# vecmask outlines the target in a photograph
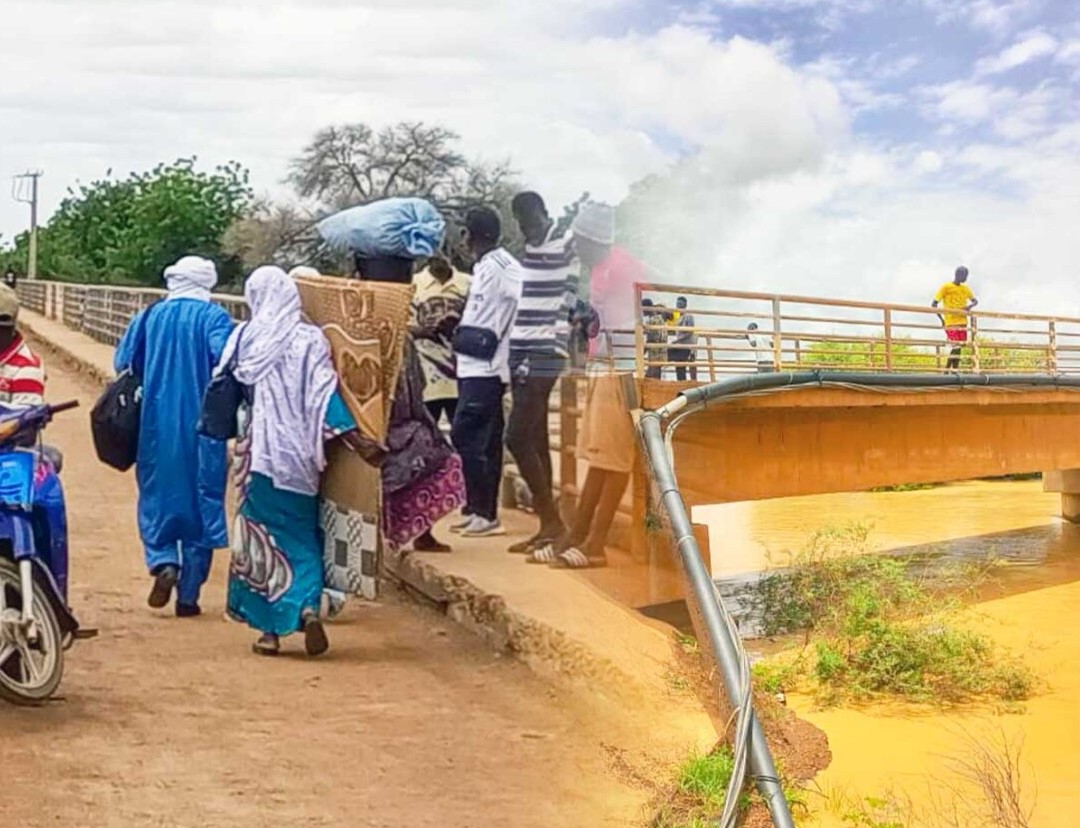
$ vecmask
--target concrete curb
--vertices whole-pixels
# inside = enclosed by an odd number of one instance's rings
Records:
[[[512,609],[503,597],[485,591],[467,579],[444,572],[436,566],[406,551],[384,556],[384,565],[389,575],[441,607],[449,618],[482,638],[497,650],[513,656],[544,677],[564,683],[587,686],[589,691],[633,703],[651,690],[639,677],[630,675],[585,645],[552,626]]]
[[[97,384],[103,387],[115,379],[115,373],[111,368],[107,369],[88,360],[65,347],[54,342],[35,329],[32,323],[20,316],[19,327],[21,331],[35,346],[35,350],[42,351],[55,357],[59,357],[68,367]]]

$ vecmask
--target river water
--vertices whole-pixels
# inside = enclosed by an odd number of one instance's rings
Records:
[[[871,524],[870,545],[876,551],[942,560],[1000,561],[969,613],[969,623],[1025,659],[1042,681],[1040,692],[1020,709],[981,708],[943,711],[898,704],[818,710],[812,699],[792,696],[791,707],[827,732],[834,755],[833,763],[816,781],[817,793],[810,795],[818,816],[813,824],[846,826],[842,813],[867,797],[883,798],[891,792],[923,812],[937,808],[946,783],[966,788],[956,775],[955,763],[964,757],[966,739],[995,740],[1004,735],[1023,746],[1024,788],[1029,795],[1037,792],[1032,828],[1080,825],[1080,702],[1080,527],[1059,520],[1059,495],[1043,493],[1040,481],[975,481],[917,491],[830,495],[696,508],[694,520],[709,525],[713,571],[724,595],[738,607],[738,591],[757,579],[752,573],[785,563],[786,553],[802,549],[815,529],[858,521]]]

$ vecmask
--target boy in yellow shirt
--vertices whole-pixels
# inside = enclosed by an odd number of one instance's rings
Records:
[[[971,288],[966,284],[970,273],[966,267],[961,266],[956,270],[954,280],[941,287],[932,303],[932,307],[937,308],[940,304],[945,312],[939,315],[945,329],[947,339],[954,344],[946,368],[951,371],[959,370],[962,345],[968,341],[969,313],[977,306],[978,302]]]

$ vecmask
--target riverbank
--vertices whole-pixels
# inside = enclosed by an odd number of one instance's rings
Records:
[[[845,820],[844,815],[866,804],[867,799],[896,800],[904,808],[940,810],[941,798],[950,798],[946,786],[957,786],[976,799],[980,794],[957,774],[957,765],[971,759],[973,741],[986,745],[1001,745],[1004,741],[1021,748],[1022,794],[1035,806],[1030,828],[1073,828],[1080,812],[1080,670],[1080,639],[1072,622],[1080,616],[1080,580],[983,603],[964,612],[968,621],[1001,645],[1022,656],[1044,684],[1035,697],[1018,706],[985,706],[973,709],[942,710],[913,705],[890,703],[820,710],[808,696],[790,695],[789,704],[799,715],[827,732],[833,755],[833,764],[816,778],[810,800],[819,816],[809,824],[826,828],[846,828],[864,824]],[[920,823],[914,820],[903,828],[916,828]]]

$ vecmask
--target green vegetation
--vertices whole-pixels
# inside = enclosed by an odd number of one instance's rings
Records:
[[[125,179],[106,178],[72,189],[48,223],[39,230],[39,272],[46,277],[70,281],[160,286],[162,269],[184,254],[199,254],[216,259],[224,283],[240,276],[240,261],[222,255],[221,241],[229,225],[243,213],[251,199],[247,170],[233,162],[208,173],[197,170],[193,158],[159,165],[149,172],[134,173]],[[17,237],[14,249],[0,253],[0,265],[24,269],[27,258],[28,233]]]
[[[875,493],[898,493],[928,490],[940,487],[946,484],[940,483],[906,483],[890,486],[879,487],[869,490]]]
[[[885,370],[888,362],[883,334],[865,341],[845,342],[828,341],[811,343],[802,353],[798,362],[786,365],[785,369],[807,368],[873,370]],[[1017,342],[1000,341],[982,336],[978,336],[979,367],[982,372],[1034,372],[1047,370],[1047,356],[1044,351],[1022,346]],[[891,365],[894,370],[911,371],[934,371],[944,368],[948,353],[947,343],[942,340],[940,350],[930,345],[915,344],[894,338],[891,345]],[[973,348],[969,345],[963,349],[961,368],[970,371],[973,366]]]
[[[673,790],[668,794],[650,824],[652,828],[702,828],[713,825],[725,806],[727,789],[734,771],[734,757],[730,748],[724,744],[710,754],[695,756],[689,759],[678,769]],[[750,804],[748,797],[742,806]]]
[[[723,745],[711,753],[690,758],[678,768],[672,789],[664,794],[649,824],[651,828],[712,828],[724,809],[727,799],[727,790],[734,772],[734,756],[730,747]],[[782,767],[779,767],[780,775],[786,800],[794,813],[805,813],[809,808],[806,791],[788,781]],[[740,797],[739,807],[742,814],[752,809],[765,808],[766,804],[756,790],[749,787]]]
[[[980,573],[967,566],[936,575],[933,583],[916,577],[908,563],[898,558],[869,553],[869,526],[856,523],[818,530],[787,569],[764,574],[749,599],[768,636],[802,633],[805,645],[797,651],[783,654],[754,667],[760,688],[773,693],[808,683],[824,703],[835,703],[845,698],[863,699],[891,695],[921,702],[959,703],[979,698],[994,698],[1011,702],[1027,699],[1034,690],[1034,677],[1023,664],[1001,653],[985,635],[959,625],[954,617],[959,607],[958,591],[977,582]]]

